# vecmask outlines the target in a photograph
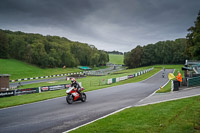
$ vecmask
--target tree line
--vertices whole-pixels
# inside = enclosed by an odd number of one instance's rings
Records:
[[[125,65],[131,68],[135,68],[136,67],[152,65],[157,64],[183,64],[186,58],[188,58],[184,55],[184,51],[186,47],[186,39],[177,39],[174,41],[161,41],[154,44],[149,44],[143,47],[138,45],[137,47],[133,49],[129,52],[125,54],[124,59],[124,61]]]
[[[104,64],[109,61],[109,57],[107,53],[103,50],[99,50],[92,45],[92,46],[89,45],[85,43],[76,42],[68,40],[67,38],[55,36],[44,36],[39,34],[25,33],[19,31],[15,32],[14,32],[7,30],[0,30],[0,58],[12,58],[24,61],[44,68],[49,67],[53,68],[56,67],[64,67],[62,66],[70,67],[74,67],[78,65],[89,66],[96,66],[100,64]]]
[[[184,64],[184,63],[186,59],[191,60],[200,60],[200,11],[199,11],[197,19],[194,23],[196,24],[188,29],[189,32],[186,38],[182,38],[172,41],[166,40],[168,41],[160,41],[154,44],[149,44],[145,46],[138,46],[130,51],[130,52],[125,53],[124,58],[124,62],[127,67],[132,68],[143,66],[158,64]]]
[[[108,54],[112,54],[123,55],[123,52],[115,51],[116,50],[112,51],[107,51]]]

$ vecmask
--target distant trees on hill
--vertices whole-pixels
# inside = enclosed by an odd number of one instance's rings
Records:
[[[87,44],[78,42],[74,42],[67,39],[67,38],[55,36],[43,36],[39,34],[29,34],[18,31],[19,32],[14,32],[6,30],[0,30],[0,45],[1,49],[0,54],[0,58],[14,58],[20,60],[25,61],[29,63],[37,65],[44,68],[47,67],[63,67],[61,66],[73,67],[79,65],[89,66],[93,66],[101,64],[104,64],[109,61],[109,57],[107,53],[105,51],[99,50],[93,46],[94,47],[91,47]]]
[[[115,51],[116,50],[112,51],[107,51],[108,54],[114,54],[123,55],[123,52]]]
[[[151,44],[141,47],[143,46],[138,46],[127,53],[125,55],[124,63],[131,68],[142,66],[152,65],[157,64],[183,64],[187,56],[183,54],[186,47],[186,39],[177,39],[174,41],[162,41],[158,42],[155,44]]]

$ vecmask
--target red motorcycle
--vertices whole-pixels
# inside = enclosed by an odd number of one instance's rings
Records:
[[[84,88],[80,88],[82,89],[80,90],[81,94],[81,97],[80,94],[77,92],[78,91],[73,88],[75,87],[69,87],[66,91],[67,95],[66,100],[68,104],[72,104],[73,102],[81,100],[83,102],[87,101],[86,100],[86,94],[84,92],[81,92],[82,91],[84,90]]]

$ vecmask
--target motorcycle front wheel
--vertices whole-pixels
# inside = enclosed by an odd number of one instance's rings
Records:
[[[86,94],[84,93],[82,93],[82,97],[81,101],[84,102],[86,101]]]
[[[72,95],[68,95],[66,98],[66,100],[68,104],[72,104],[73,102],[73,96]]]

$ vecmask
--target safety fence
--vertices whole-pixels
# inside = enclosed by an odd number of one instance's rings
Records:
[[[136,73],[131,75],[119,77],[117,78],[111,78],[107,80],[107,84],[110,84],[122,81],[127,79],[136,77],[146,73],[154,69],[152,68],[142,71]]]
[[[22,95],[26,94],[39,93],[47,91],[51,91],[65,89],[71,86],[69,85],[71,84],[60,84],[62,85],[47,86],[45,86],[34,88],[18,89],[5,91],[0,91],[0,97],[13,96]]]
[[[92,86],[101,86],[106,84],[110,84],[122,81],[127,79],[136,77],[146,73],[154,69],[152,68],[138,72],[134,74],[129,75],[115,78],[105,79],[95,79],[97,80],[93,79],[89,81],[88,80],[86,84],[89,84],[90,88]]]

